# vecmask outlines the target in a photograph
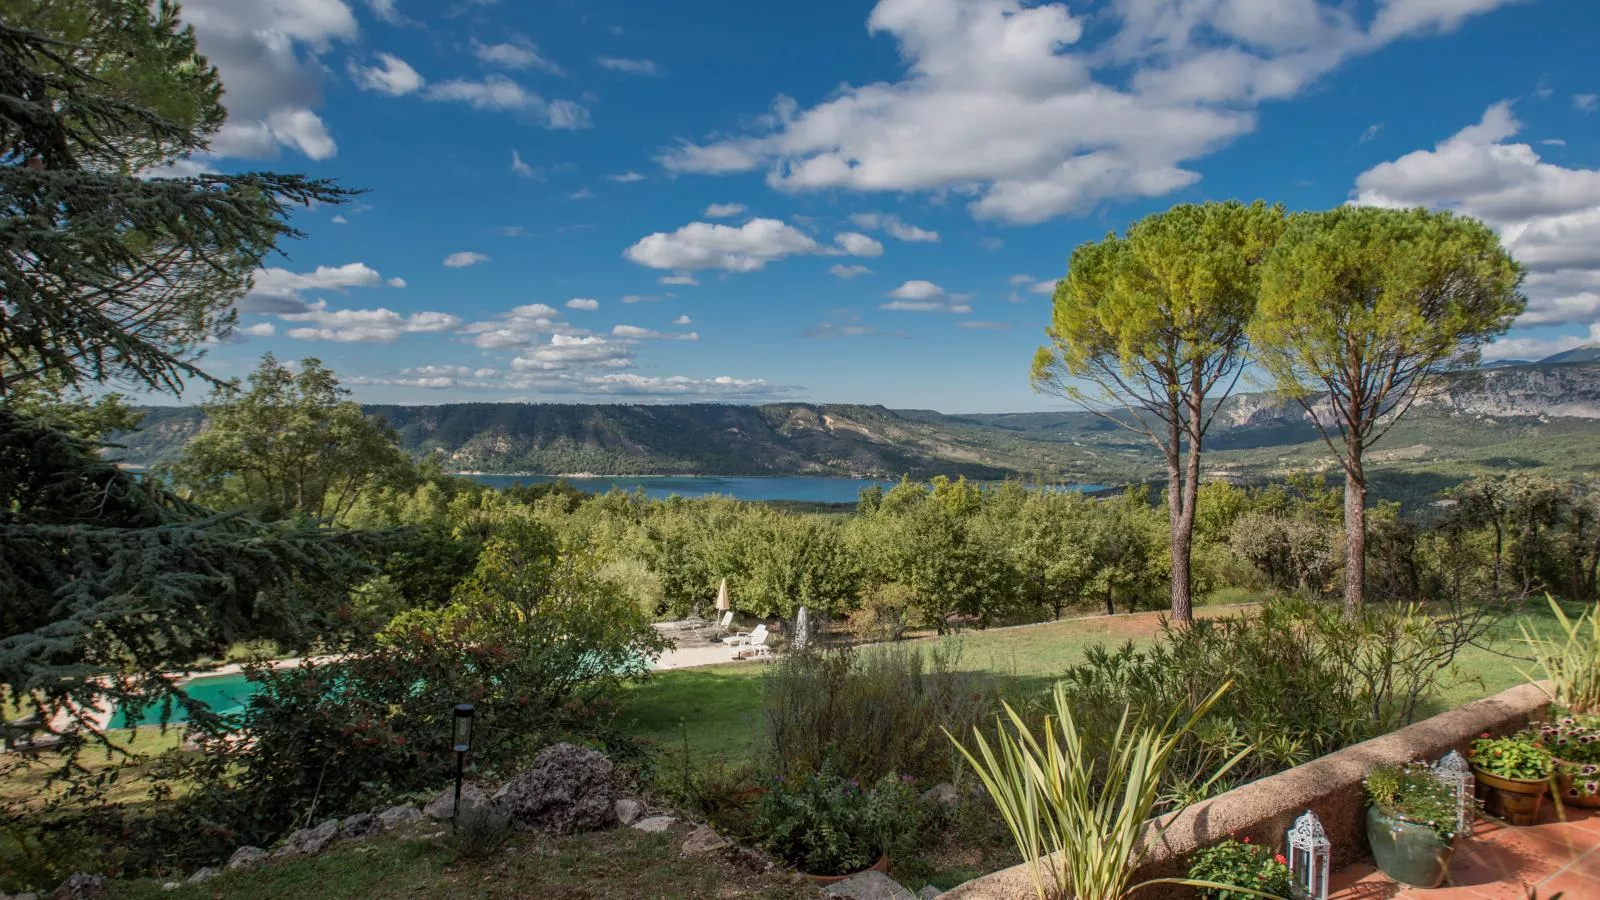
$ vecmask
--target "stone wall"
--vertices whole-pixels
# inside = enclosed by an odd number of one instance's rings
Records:
[[[1335,869],[1367,856],[1362,779],[1376,766],[1416,759],[1434,760],[1453,749],[1463,751],[1480,733],[1508,734],[1545,712],[1549,700],[1538,685],[1522,685],[1205,800],[1156,821],[1147,829],[1147,839],[1153,838],[1159,825],[1168,825],[1136,874],[1135,882],[1151,878],[1185,876],[1192,853],[1233,836],[1281,849],[1292,820],[1309,808],[1321,818],[1329,835]],[[1018,865],[965,883],[941,896],[949,900],[1035,900],[1034,891],[1026,865]],[[1189,888],[1159,885],[1138,892],[1139,900],[1172,900],[1194,896]]]

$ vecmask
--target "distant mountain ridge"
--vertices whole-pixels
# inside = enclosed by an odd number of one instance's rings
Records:
[[[689,404],[678,405],[465,403],[430,406],[367,406],[369,412],[387,419],[411,454],[437,457],[447,470],[510,473],[626,475],[812,475],[928,477],[935,474],[991,479],[1020,475],[1099,484],[1148,477],[1161,469],[1148,442],[1104,418],[1084,411],[964,415],[849,404],[780,403],[761,405]],[[1489,368],[1453,375],[1403,422],[1394,440],[1412,441],[1406,459],[1426,459],[1501,440],[1532,448],[1543,422],[1560,421],[1563,440],[1581,440],[1591,433],[1600,448],[1600,363],[1575,362]],[[1325,453],[1303,408],[1270,394],[1240,394],[1226,401],[1210,439],[1212,466],[1281,467]],[[150,407],[140,431],[120,436],[117,457],[141,465],[172,459],[205,422],[199,408]]]

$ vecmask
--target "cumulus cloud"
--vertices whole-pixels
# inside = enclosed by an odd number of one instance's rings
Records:
[[[633,363],[632,342],[591,335],[587,336],[559,334],[551,335],[548,343],[536,345],[513,359],[511,363],[512,369],[519,372],[540,371],[556,371],[574,368],[599,366],[618,368],[631,367]]]
[[[1564,167],[1544,161],[1532,145],[1514,140],[1522,128],[1509,100],[1490,105],[1480,120],[1445,139],[1429,150],[1418,150],[1374,167],[1358,175],[1352,201],[1359,204],[1398,207],[1422,206],[1450,210],[1480,218],[1496,229],[1508,250],[1530,270],[1524,288],[1530,305],[1518,325],[1586,325],[1600,316],[1600,170]],[[1501,341],[1493,352],[1497,358],[1523,355],[1513,341]]]
[[[891,301],[880,306],[884,310],[918,312],[945,312],[963,314],[971,312],[970,295],[950,294],[937,284],[924,280],[909,280],[888,293]]]
[[[474,346],[484,349],[522,348],[543,342],[548,335],[557,334],[571,335],[579,331],[558,319],[560,313],[551,306],[541,303],[532,303],[518,306],[492,319],[470,323],[462,329]],[[573,305],[573,301],[568,301],[569,308],[586,309],[591,307]]]
[[[258,337],[268,337],[273,336],[276,332],[275,324],[268,322],[257,323],[237,329],[240,332],[246,335]]]
[[[647,236],[625,250],[624,256],[631,261],[651,268],[690,271],[705,269],[720,269],[736,272],[748,272],[763,269],[768,263],[790,255],[817,253],[820,248],[814,240],[794,227],[775,219],[755,218],[739,227],[695,221],[672,232],[658,232]]]
[[[652,60],[646,59],[634,59],[610,57],[602,57],[596,60],[600,66],[606,69],[632,75],[653,76],[660,74],[658,68]]]
[[[473,54],[481,62],[485,64],[513,70],[534,69],[541,69],[554,74],[564,74],[559,66],[542,55],[535,44],[524,37],[519,36],[510,41],[491,44],[486,44],[474,39],[472,43]]]
[[[619,298],[619,302],[626,304],[633,304],[651,302],[656,302],[659,298],[653,295],[626,294]]]
[[[511,152],[511,162],[510,167],[512,172],[523,177],[531,179],[537,178],[539,173],[536,169],[524,161],[517,150],[513,149]]]
[[[385,283],[378,271],[360,262],[353,262],[340,266],[320,266],[308,273],[295,273],[283,268],[270,267],[259,269],[253,274],[251,289],[236,305],[241,312],[259,312],[276,314],[300,312],[310,308],[302,293],[318,290],[344,292],[353,287],[379,287]]]
[[[578,103],[567,100],[547,100],[503,75],[491,74],[480,80],[456,79],[433,84],[426,89],[423,96],[430,101],[463,103],[480,110],[520,112],[547,128],[557,130],[581,130],[590,127],[589,111]]]
[[[286,335],[294,339],[342,342],[389,342],[407,333],[426,333],[448,331],[460,326],[461,320],[455,316],[438,312],[419,312],[407,316],[386,308],[330,310],[324,301],[318,300],[309,305],[305,311],[280,315],[283,321],[310,323],[306,326],[288,329]]]
[[[687,315],[680,315],[673,320],[672,324],[679,326],[686,326],[692,324],[692,319]]]
[[[629,171],[624,173],[607,175],[607,179],[619,183],[634,183],[644,180],[645,176],[637,172]]]
[[[1040,294],[1053,294],[1059,282],[1059,279],[1048,279],[1033,284],[1029,289],[1031,293]]]
[[[957,324],[961,328],[971,330],[1008,330],[1012,327],[1010,323],[995,321],[973,320],[964,320]]]
[[[1585,114],[1593,112],[1600,108],[1600,95],[1590,93],[1588,94],[1577,94],[1572,97],[1572,104],[1574,109]]]
[[[705,208],[704,215],[708,218],[728,218],[740,215],[746,211],[746,206],[738,203],[714,203]]]
[[[876,257],[882,255],[884,249],[882,244],[876,240],[866,235],[853,232],[844,232],[835,235],[835,242],[843,252],[853,256],[864,257]]]
[[[443,265],[452,268],[460,268],[472,266],[490,261],[490,257],[482,253],[470,251],[460,251],[449,254],[443,261]]]
[[[700,284],[693,276],[687,273],[675,273],[675,274],[659,277],[657,282],[664,285],[694,286]]]
[[[858,227],[869,230],[883,230],[896,239],[906,242],[939,242],[939,235],[935,232],[917,227],[904,222],[893,214],[869,213],[855,213],[849,218]]]
[[[1582,347],[1600,343],[1600,321],[1589,326],[1586,334],[1562,335],[1551,337],[1527,337],[1505,338],[1497,341],[1483,349],[1483,357],[1488,360],[1514,359],[1535,361],[1551,355]]]
[[[857,264],[853,265],[835,264],[828,269],[829,273],[839,278],[849,280],[864,275],[869,274],[873,271],[866,266]]]
[[[631,339],[648,340],[664,340],[699,341],[699,335],[695,332],[663,332],[631,325],[619,324],[612,329],[613,336]]]
[[[357,86],[364,90],[373,91],[393,96],[401,96],[418,90],[424,85],[424,79],[415,69],[397,56],[387,53],[378,53],[379,64],[371,67],[360,66],[352,60],[350,64],[351,75]]]
[[[590,311],[596,310],[600,307],[598,300],[587,298],[573,298],[566,301],[565,306],[570,309]]]
[[[1254,106],[1294,94],[1353,55],[1369,52],[1400,37],[1440,31],[1513,0],[1384,0],[1365,25],[1350,4],[1328,0],[1116,0],[1095,23],[1104,45],[1082,46],[1088,15],[1074,15],[1064,2],[1030,4],[1021,0],[880,0],[867,18],[867,31],[894,39],[906,70],[897,80],[842,86],[810,109],[782,96],[742,134],[668,148],[659,159],[670,171],[714,174],[765,170],[769,185],[787,191],[853,190],[870,192],[959,191],[971,197],[968,210],[977,218],[1028,224],[1088,210],[1106,199],[1160,196],[1191,185],[1201,176],[1187,165],[1255,129]]]

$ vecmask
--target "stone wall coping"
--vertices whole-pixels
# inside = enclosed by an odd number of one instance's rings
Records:
[[[1375,767],[1418,759],[1435,760],[1453,749],[1465,752],[1473,739],[1485,732],[1498,735],[1512,733],[1545,711],[1550,702],[1545,683],[1520,685],[1242,786],[1151,821],[1146,827],[1146,842],[1154,841],[1137,871],[1134,883],[1152,878],[1185,876],[1191,854],[1233,836],[1281,849],[1292,820],[1309,808],[1322,819],[1332,845],[1332,863],[1335,870],[1366,856],[1364,778]],[[1020,864],[964,883],[941,896],[947,900],[1036,900],[1028,865]],[[1138,892],[1138,900],[1166,900],[1193,896],[1189,888],[1159,884]]]

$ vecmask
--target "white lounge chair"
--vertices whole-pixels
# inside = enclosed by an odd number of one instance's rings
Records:
[[[747,643],[741,646],[736,646],[733,651],[732,658],[736,660],[755,659],[769,659],[773,658],[772,648],[767,643],[769,636],[764,625],[758,625],[750,635]]]
[[[751,632],[739,632],[721,639],[723,643],[736,646],[753,644],[759,640],[764,641],[767,634],[767,626],[763,623],[755,626]]]
[[[729,634],[734,616],[733,611],[726,611],[716,625],[707,625],[703,630],[709,629],[711,633],[708,637],[714,640],[719,639],[723,636]]]

